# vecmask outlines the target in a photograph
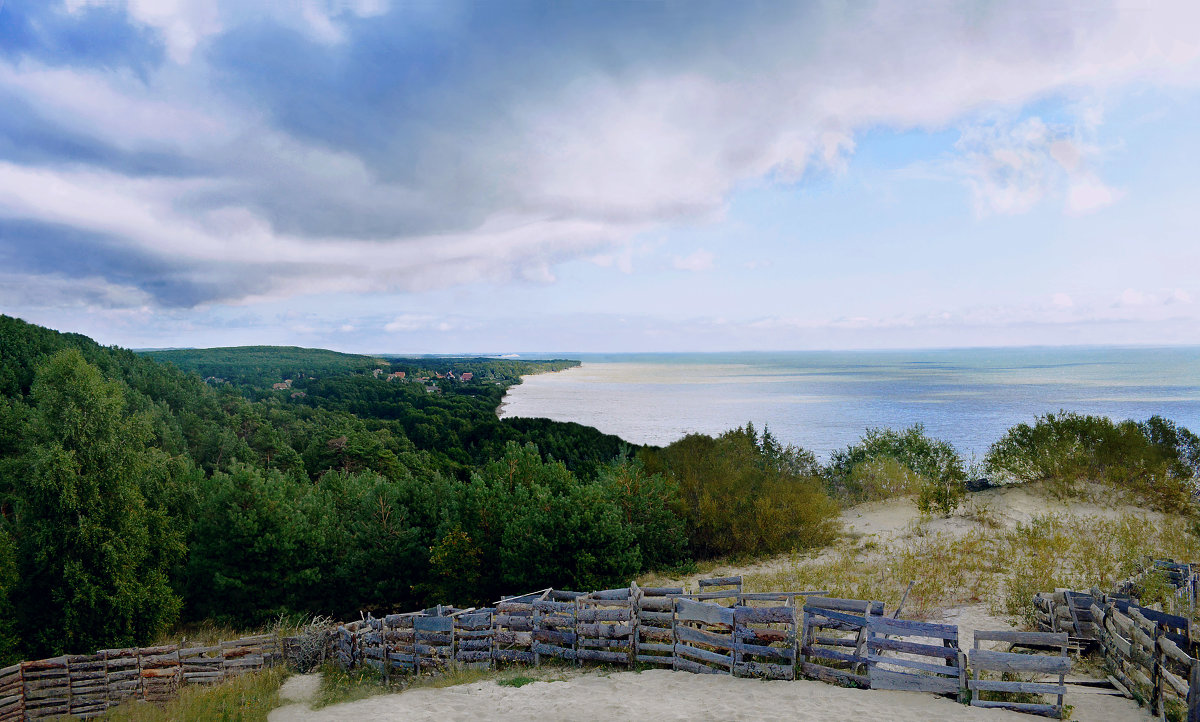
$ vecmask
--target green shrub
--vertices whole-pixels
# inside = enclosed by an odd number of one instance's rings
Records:
[[[832,453],[826,471],[826,478],[832,495],[848,505],[916,493],[918,506],[924,514],[936,511],[948,515],[956,509],[965,495],[965,472],[962,460],[950,443],[927,437],[921,424],[899,431],[888,429],[868,429],[859,443]]]
[[[693,434],[661,450],[643,451],[642,457],[649,473],[663,472],[678,484],[691,552],[702,558],[743,554],[766,554],[825,545],[835,538],[839,529],[837,505],[823,492],[823,482],[816,474],[815,460],[808,451],[779,444],[767,430],[760,436],[750,424],[715,438]]]
[[[1063,411],[1038,417],[1034,424],[1017,424],[990,447],[984,462],[991,473],[1009,482],[1047,481],[1062,495],[1073,494],[1079,481],[1088,480],[1108,483],[1135,503],[1144,504],[1163,512],[1186,512],[1191,510],[1200,462],[1200,440],[1188,430],[1157,416],[1140,423],[1129,421],[1117,423],[1108,418]]]

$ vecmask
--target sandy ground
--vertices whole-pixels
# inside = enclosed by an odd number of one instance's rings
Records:
[[[758,720],[762,719],[819,720],[845,719],[932,722],[955,720],[1031,720],[1027,715],[968,707],[929,694],[904,692],[848,689],[813,681],[763,681],[659,670],[636,673],[589,674],[558,682],[535,682],[519,688],[503,687],[490,681],[439,689],[416,689],[311,711],[298,703],[272,711],[268,722],[358,720],[373,722],[408,720],[555,720],[608,719],[703,720]],[[1124,698],[1073,692],[1066,701],[1075,707],[1072,719],[1099,722],[1152,719]]]

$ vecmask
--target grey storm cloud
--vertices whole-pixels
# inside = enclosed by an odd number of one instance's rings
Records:
[[[306,3],[301,12],[271,3],[195,0],[170,13],[143,3],[7,1],[0,11],[0,246],[10,272],[103,280],[144,293],[156,305],[174,307],[321,291],[426,289],[477,281],[549,282],[556,263],[617,248],[641,232],[672,222],[701,222],[719,215],[733,187],[749,179],[799,179],[815,165],[833,167],[854,147],[854,133],[873,126],[943,127],[991,105],[1020,104],[1059,88],[1102,87],[1152,74],[1163,82],[1195,83],[1197,10],[1184,4],[1131,13],[1097,4],[1053,6],[1031,21],[1023,5],[971,5],[715,3],[389,3],[382,0]]]

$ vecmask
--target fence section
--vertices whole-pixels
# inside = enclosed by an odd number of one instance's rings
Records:
[[[969,662],[974,677],[968,683],[972,693],[971,706],[998,708],[1052,717],[1061,717],[1065,692],[1065,674],[1070,671],[1072,664],[1067,652],[1069,639],[1067,633],[1049,633],[998,631],[975,631],[974,648],[970,651]],[[984,641],[996,641],[1025,646],[1060,646],[1060,655],[1054,656],[1016,653],[981,649],[979,644]],[[1005,679],[991,680],[982,677],[988,671],[1012,674],[1043,675],[1058,675],[1057,684],[1041,682]],[[1010,699],[992,700],[981,700],[982,691],[1010,695],[1056,695],[1056,703],[1014,701]]]
[[[866,648],[869,667],[869,679],[871,688],[930,692],[942,694],[959,694],[965,687],[967,665],[959,646],[959,634],[957,626],[888,618],[883,616],[867,616],[866,621]]]

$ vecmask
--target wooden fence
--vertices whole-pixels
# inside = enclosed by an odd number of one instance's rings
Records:
[[[737,577],[703,581],[697,593],[688,594],[681,588],[616,588],[586,593],[548,589],[503,599],[487,609],[438,608],[338,625],[331,658],[345,667],[372,666],[384,675],[434,673],[450,660],[473,665],[540,664],[553,660],[633,666],[640,663],[696,673],[785,680],[806,678],[870,688],[922,691],[952,696],[960,701],[1060,717],[1063,709],[1063,675],[1070,667],[1070,657],[976,649],[968,654],[959,648],[958,627],[887,617],[882,602],[829,598],[821,591],[745,593]],[[987,672],[1017,671],[1059,676],[1049,682],[987,678]],[[979,699],[984,694],[1051,694],[1049,703]],[[1012,632],[976,632],[976,639],[1005,641]],[[1066,635],[1045,635],[1047,639],[1065,644]]]
[[[23,662],[0,670],[0,722],[11,722],[66,715],[82,718],[96,717],[131,697],[157,703],[175,697],[183,685],[216,683],[235,675],[277,664],[281,660],[284,640],[272,635],[259,635],[202,647],[181,648],[176,645],[102,650],[90,655],[68,655],[47,659]]]
[[[1081,649],[1097,647],[1102,651],[1111,681],[1127,696],[1149,706],[1155,716],[1164,716],[1169,710],[1175,718],[1183,717],[1190,722],[1200,722],[1200,638],[1191,618],[1143,606],[1132,596],[1148,573],[1159,571],[1177,590],[1170,599],[1178,610],[1194,612],[1197,574],[1190,566],[1162,560],[1150,560],[1142,571],[1117,586],[1114,594],[1104,594],[1097,587],[1085,592],[1063,590],[1035,595],[1034,602],[1039,627],[1043,630],[1066,633],[1071,645]]]

